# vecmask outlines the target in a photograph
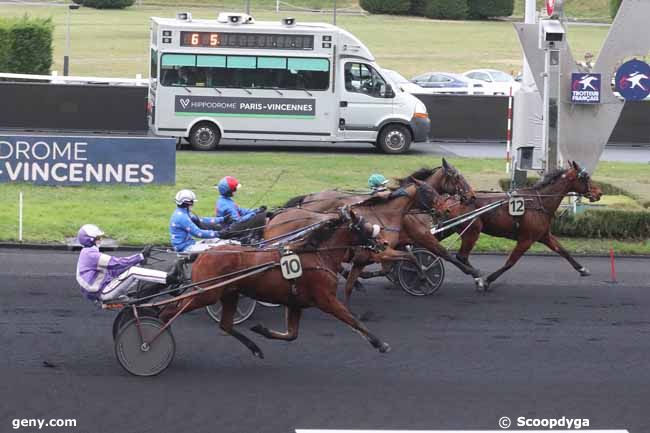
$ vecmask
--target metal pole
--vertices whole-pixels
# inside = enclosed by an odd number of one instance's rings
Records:
[[[64,56],[63,73],[64,76],[68,76],[69,70],[69,64],[70,42],[70,30],[71,12],[69,6],[67,8],[67,19],[66,42],[66,48]]]
[[[245,13],[249,15],[250,15],[250,0],[246,0],[245,3]]]
[[[279,13],[280,9],[280,0],[276,0],[276,13]]]
[[[336,0],[334,0],[333,7],[333,25],[336,25],[337,11],[337,4]]]
[[[19,192],[19,230],[18,235],[19,243],[23,241],[23,191]]]
[[[525,0],[525,24],[534,24],[536,21],[536,4],[535,0]],[[522,82],[523,86],[529,89],[534,85],[534,78],[531,71],[526,58],[524,54],[523,63],[523,67]]]

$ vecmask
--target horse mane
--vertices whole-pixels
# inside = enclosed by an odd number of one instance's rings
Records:
[[[302,240],[297,243],[306,250],[311,251],[317,250],[320,245],[331,238],[335,232],[343,222],[343,218],[339,216],[326,221],[327,222],[320,227],[316,228],[313,232],[309,234]]]
[[[403,178],[394,178],[399,184],[400,188],[408,185],[414,183],[412,178],[422,181],[426,180],[426,179],[432,175],[442,167],[436,167],[432,168],[422,167],[409,175]]]
[[[548,185],[554,182],[568,171],[567,169],[556,169],[544,175],[544,177],[531,187],[533,189],[538,189]]]
[[[287,201],[282,207],[284,208],[288,208],[297,207],[303,204],[304,201],[307,196],[308,195],[300,195],[292,198]]]

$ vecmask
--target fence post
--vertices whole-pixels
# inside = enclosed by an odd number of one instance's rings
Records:
[[[276,0],[276,13],[279,13],[280,9],[280,0]]]
[[[18,234],[19,242],[21,242],[22,244],[23,238],[23,191],[19,192],[19,230]]]

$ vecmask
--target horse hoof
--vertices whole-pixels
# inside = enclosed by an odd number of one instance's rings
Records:
[[[589,270],[587,268],[583,267],[580,269],[579,270],[580,276],[590,276],[591,274]]]
[[[475,278],[476,290],[480,292],[486,291],[487,289],[487,288],[486,284],[482,278],[478,277],[479,278]]]
[[[382,343],[381,343],[378,349],[380,353],[387,353],[391,351],[392,349],[390,345],[388,343],[384,342]]]
[[[258,350],[254,351],[253,350],[253,355],[259,358],[260,359],[264,359],[264,355],[262,351]]]

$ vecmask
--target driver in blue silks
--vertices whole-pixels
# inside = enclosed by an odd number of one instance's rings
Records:
[[[220,241],[221,224],[228,223],[229,217],[218,217],[202,218],[192,213],[191,209],[195,201],[197,201],[196,195],[190,190],[181,190],[175,195],[175,200],[177,207],[170,219],[169,231],[172,245],[177,252],[198,252],[206,250]],[[193,237],[201,239],[198,243]],[[212,229],[204,229],[200,227],[209,227]]]
[[[231,217],[231,223],[242,223],[252,218],[260,212],[267,210],[264,206],[258,209],[249,209],[241,207],[232,199],[237,190],[241,189],[241,185],[237,179],[231,176],[224,176],[215,186],[220,195],[215,204],[215,212],[217,217]]]

